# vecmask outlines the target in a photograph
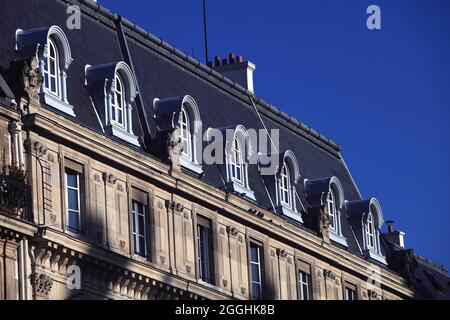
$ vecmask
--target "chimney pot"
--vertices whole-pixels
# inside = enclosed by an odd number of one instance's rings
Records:
[[[221,60],[220,56],[215,56],[215,66],[218,67],[221,65]]]
[[[238,56],[237,59],[237,63],[243,63],[243,57],[242,56]]]
[[[222,66],[224,66],[228,64],[228,60],[225,58],[223,59],[222,60]]]
[[[208,61],[207,64],[208,67],[211,68],[212,68],[212,61]]]
[[[388,226],[388,233],[390,234],[394,232],[393,223],[395,222],[392,220],[388,220],[390,221],[386,221],[386,222]]]
[[[232,53],[230,53],[229,56],[229,64],[234,64],[235,62],[235,55]]]

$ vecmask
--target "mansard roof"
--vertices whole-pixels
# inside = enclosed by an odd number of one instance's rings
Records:
[[[58,0],[47,1],[25,0],[2,0],[2,10],[9,13],[2,16],[1,28],[3,36],[0,45],[0,73],[9,68],[11,61],[17,58],[15,37],[17,29],[28,30],[58,26],[64,31],[70,45],[73,61],[67,72],[68,99],[74,107],[76,117],[71,119],[99,133],[103,130],[91,100],[89,91],[85,84],[85,75],[86,65],[97,66],[114,62],[125,61],[133,70],[139,90],[138,97],[153,127],[157,125],[168,127],[166,113],[160,123],[154,119],[154,101],[159,98],[162,103],[169,103],[171,112],[178,109],[186,96],[192,97],[196,103],[204,129],[242,126],[254,129],[264,129],[261,119],[268,130],[279,129],[280,143],[279,150],[292,150],[298,161],[300,177],[296,186],[301,202],[307,206],[304,180],[323,179],[324,184],[329,184],[329,179],[335,177],[340,181],[347,201],[361,201],[362,197],[342,157],[339,146],[331,140],[250,92],[246,89],[129,21],[113,13],[91,0]],[[254,191],[258,206],[269,209],[273,207],[256,165],[250,165],[248,171],[250,188]],[[342,233],[348,244],[347,250],[355,255],[362,256],[361,248],[346,216],[342,215]],[[66,26],[67,15],[66,10],[68,3],[79,4],[82,10],[81,30],[69,30]],[[216,165],[203,165],[203,175],[198,178],[218,188],[224,188],[224,181]],[[118,26],[120,22],[124,33],[131,62],[125,58],[119,43]],[[139,120],[137,108],[133,108],[133,133],[138,136],[144,135]],[[4,81],[0,77],[0,85]]]

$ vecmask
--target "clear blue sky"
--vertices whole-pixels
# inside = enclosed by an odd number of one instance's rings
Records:
[[[289,113],[340,144],[347,164],[364,197],[375,196],[381,203],[385,219],[394,219],[396,227],[406,232],[406,246],[415,248],[418,253],[450,267],[450,185],[450,0],[294,0],[290,1],[232,0],[207,0],[210,56],[219,55],[224,57],[231,51],[256,63],[255,92],[264,99]],[[202,6],[202,0],[126,0],[98,0],[101,4],[134,22],[183,51],[204,61]],[[382,30],[369,31],[366,27],[366,8],[371,4],[380,5],[382,18]]]

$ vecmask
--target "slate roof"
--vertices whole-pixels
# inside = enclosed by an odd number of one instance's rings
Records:
[[[303,205],[307,205],[303,187],[303,180],[325,178],[336,176],[342,184],[346,201],[360,200],[361,196],[342,158],[340,148],[337,144],[216,72],[127,20],[121,17],[129,50],[140,91],[140,98],[150,119],[152,115],[153,100],[189,95],[193,97],[198,104],[204,129],[209,127],[220,128],[242,124],[245,128],[263,129],[259,119],[250,100],[252,98],[267,128],[280,130],[280,150],[293,150],[298,160],[301,176],[296,188]],[[0,44],[0,74],[8,69],[11,61],[15,58],[15,33],[18,28],[25,30],[56,25],[63,29],[69,40],[74,60],[68,71],[67,85],[68,101],[73,105],[76,116],[73,120],[98,132],[103,132],[93,108],[88,90],[85,86],[85,66],[112,63],[126,60],[122,54],[115,22],[118,16],[90,0],[3,0],[0,9],[2,11],[0,25],[2,32],[2,40]],[[250,188],[254,191],[258,204],[265,208],[272,208],[257,167],[252,164],[249,169]],[[79,4],[84,10],[82,15],[81,30],[69,30],[66,26],[66,9],[68,4]],[[348,251],[359,256],[363,256],[354,233],[345,215],[342,215],[342,232],[348,243]],[[224,188],[223,181],[216,166],[203,165],[204,174],[201,179],[210,184],[219,188]],[[135,107],[133,113],[133,130],[136,135],[143,135]]]

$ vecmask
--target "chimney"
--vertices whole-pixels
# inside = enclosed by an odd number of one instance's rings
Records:
[[[394,221],[390,220],[391,221],[386,221],[386,222],[388,226],[388,232],[383,234],[384,236],[388,241],[393,243],[404,249],[405,247],[404,243],[404,239],[405,233],[400,231],[394,230],[393,225]]]
[[[256,67],[252,62],[248,61],[244,61],[243,57],[241,56],[236,57],[233,53],[230,53],[228,60],[223,58],[222,63],[217,63],[217,59],[214,69],[218,72],[234,81],[250,91],[250,92],[254,93],[253,74],[256,68]]]

